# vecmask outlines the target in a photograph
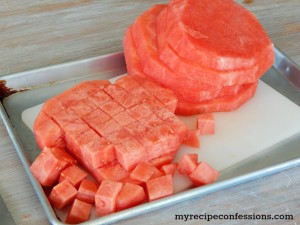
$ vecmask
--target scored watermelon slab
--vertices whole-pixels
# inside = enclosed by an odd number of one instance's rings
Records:
[[[136,76],[125,76],[116,81],[116,84],[111,84],[106,81],[90,81],[81,83],[73,88],[55,98],[59,105],[62,105],[59,110],[48,111],[48,100],[44,105],[36,120],[35,134],[43,133],[45,129],[42,125],[45,121],[54,124],[58,129],[52,129],[58,133],[51,134],[58,140],[63,140],[67,151],[91,173],[98,181],[107,180],[117,181],[122,180],[129,176],[129,170],[131,170],[140,163],[144,163],[178,150],[186,134],[187,130],[186,125],[173,114],[177,104],[177,99],[171,91],[161,87],[151,82]],[[41,143],[40,148],[44,147],[48,143],[52,144],[48,136],[36,135],[37,142]],[[55,101],[51,98],[50,104]]]

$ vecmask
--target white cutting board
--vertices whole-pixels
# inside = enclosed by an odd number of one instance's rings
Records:
[[[198,153],[199,157],[199,161],[205,161],[215,168],[220,171],[229,167],[291,136],[300,132],[300,107],[260,80],[255,96],[244,105],[234,112],[222,113],[215,113],[216,131],[214,135],[200,137],[201,147],[197,149],[183,145],[176,156],[175,161],[179,161],[182,156],[187,153]],[[34,121],[42,105],[39,105],[25,110],[22,114],[22,119],[27,126],[32,130]],[[182,190],[190,186],[190,181],[177,173],[174,178],[174,183],[175,192]],[[196,121],[195,117],[183,118],[189,127],[195,127]]]

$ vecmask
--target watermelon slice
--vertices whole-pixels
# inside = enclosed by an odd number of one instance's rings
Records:
[[[269,58],[274,59],[273,54],[273,45],[256,17],[249,11],[233,1],[229,0],[218,0],[212,2],[208,0],[203,1],[191,0],[172,0],[168,7],[168,16],[167,39],[170,46],[182,57],[195,62],[200,62],[210,68],[214,68],[218,70],[230,70],[253,67],[257,61],[257,56],[262,55],[267,59]],[[272,61],[262,62],[261,66],[267,63],[267,69],[272,65]],[[270,53],[273,57],[267,57]]]
[[[245,103],[251,98],[254,96],[257,86],[258,83],[253,83],[255,84],[251,84],[245,85],[245,88],[240,91],[236,96],[229,96],[218,98],[211,100],[203,102],[197,103],[192,103],[181,101],[179,101],[175,112],[180,115],[186,115],[184,116],[199,114],[201,113],[216,112],[220,111],[225,112],[233,111],[235,110]]]
[[[137,51],[141,64],[144,69],[145,74],[156,82],[173,90],[176,95],[181,99],[188,101],[197,102],[211,99],[217,96],[233,95],[236,94],[241,87],[240,85],[230,86],[222,88],[211,85],[201,82],[195,84],[195,79],[189,80],[188,76],[175,73],[170,70],[159,59],[156,39],[156,31],[155,27],[156,17],[165,7],[165,5],[156,5],[141,15],[129,29],[131,29],[131,33],[127,33],[127,35],[132,35]],[[130,47],[134,49],[134,46]],[[131,60],[137,60],[137,58]]]
[[[168,19],[172,21],[172,17],[167,18],[168,14],[168,10],[172,12],[171,6],[169,6],[161,12],[157,18],[156,28],[158,38],[157,39],[157,43],[159,51],[159,56],[163,63],[169,67],[173,71],[175,71],[185,79],[189,79],[197,85],[201,84],[203,82],[207,83],[214,86],[229,86],[238,84],[251,83],[256,82],[257,79],[269,68],[272,63],[272,58],[269,57],[267,62],[264,63],[264,69],[260,69],[259,70],[260,66],[257,62],[254,66],[242,69],[228,70],[217,70],[209,68],[202,64],[179,56],[177,52],[168,44],[166,34],[167,29],[168,25]],[[261,57],[261,62],[266,60]]]

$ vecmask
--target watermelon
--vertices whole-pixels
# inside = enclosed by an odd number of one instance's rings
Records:
[[[144,202],[146,198],[146,195],[144,189],[140,186],[136,184],[129,183],[125,183],[125,184],[122,189],[119,193],[117,197],[116,202],[117,210],[121,210],[129,208],[135,206]]]
[[[132,179],[144,182],[146,182],[151,178],[154,173],[154,169],[151,165],[143,163],[139,163],[133,170],[130,174],[130,176]]]
[[[104,81],[89,81],[81,83],[54,98],[46,102],[43,107],[42,111],[36,120],[35,132],[38,144],[51,146],[55,144],[48,135],[41,135],[50,130],[53,131],[53,136],[55,141],[59,141],[74,158],[93,176],[100,182],[104,179],[116,181],[122,180],[129,176],[128,171],[132,170],[138,164],[154,159],[171,152],[177,151],[184,138],[187,128],[173,113],[177,104],[177,99],[173,92],[136,76],[126,76],[117,80],[115,85]],[[50,110],[48,103],[52,106],[57,102],[59,110]],[[108,173],[106,168],[112,165],[118,165],[113,167],[113,172]],[[49,129],[47,122],[51,123],[53,128]],[[115,172],[119,174],[115,178],[111,175]],[[44,128],[43,124],[47,124]],[[46,113],[46,108],[49,112]]]
[[[156,18],[165,7],[165,5],[156,5],[141,15],[129,29],[132,29],[131,34],[136,44],[138,55],[145,74],[156,82],[169,88],[172,89],[179,99],[184,99],[182,100],[197,102],[211,99],[217,96],[233,95],[236,94],[241,87],[240,85],[220,88],[201,82],[195,84],[195,80],[189,80],[186,75],[184,77],[172,71],[162,63],[159,58],[156,44],[156,32],[154,24],[155,24]],[[150,44],[143,43],[148,41]],[[130,36],[130,33],[126,34]]]
[[[261,60],[268,59],[268,54],[273,55],[273,45],[263,28],[255,16],[248,10],[231,0],[217,0],[212,2],[208,0],[201,1],[193,0],[172,0],[168,7],[168,16],[167,39],[170,46],[182,57],[195,62],[200,62],[210,68],[214,68],[218,70],[229,70],[243,68],[248,68],[254,66],[257,61],[257,54],[266,57]],[[271,67],[272,63],[268,62],[267,68]],[[260,66],[264,66],[264,60]]]
[[[164,175],[166,176],[162,176],[151,179],[150,180],[146,182],[146,188],[149,201],[151,201],[165,197],[173,194],[173,186],[172,175]]]
[[[68,180],[74,187],[78,188],[83,179],[87,177],[88,175],[88,174],[77,166],[73,164],[62,171],[59,178],[59,182],[61,182],[65,180]]]
[[[76,189],[68,180],[65,180],[61,182],[54,186],[48,198],[50,203],[54,208],[58,209],[62,209],[75,200],[77,194],[77,190]]]
[[[166,34],[166,30],[168,25],[167,19],[169,8],[168,7],[162,11],[157,18],[156,28],[157,36],[161,37],[157,39],[157,45],[158,47],[160,60],[166,65],[173,71],[175,71],[180,75],[185,76],[186,79],[190,79],[198,84],[204,82],[214,86],[230,86],[236,84],[251,83],[255,82],[257,78],[256,74],[261,75],[257,73],[258,71],[258,65],[248,68],[241,69],[220,71],[206,67],[198,62],[197,63],[179,56],[179,55],[167,42]],[[168,18],[171,20],[173,18]],[[218,77],[218,79],[215,78]]]
[[[191,173],[197,168],[198,164],[198,154],[185,154],[181,159],[179,162],[178,167],[178,172],[182,174],[187,174],[187,175]]]
[[[91,213],[92,207],[92,205],[82,201],[75,199],[67,215],[66,220],[65,222],[69,224],[76,224],[88,221]]]
[[[199,136],[200,132],[197,130],[189,130],[186,137],[183,142],[183,144],[187,145],[188,146],[196,148],[200,148],[200,141]]]
[[[213,114],[211,113],[207,113],[205,114],[199,114],[197,117],[197,128],[199,131],[200,135],[211,135],[215,133],[215,119]]]
[[[200,186],[208,184],[215,182],[219,175],[219,172],[217,171],[205,162],[200,162],[194,170],[189,175],[189,177],[195,186]]]
[[[112,213],[116,211],[116,201],[117,197],[123,186],[123,184],[119,182],[103,181],[99,187],[96,193],[95,198],[96,212],[98,216],[104,216]]]
[[[91,204],[93,204],[95,201],[95,195],[98,189],[99,185],[99,184],[87,178],[86,178],[84,179],[83,179],[78,189],[77,195],[76,198],[77,199],[84,202]]]
[[[250,99],[254,96],[258,83],[253,83],[255,84],[251,84],[245,85],[245,88],[241,90],[240,91],[236,96],[227,96],[195,104],[196,103],[192,103],[181,101],[179,101],[176,110],[176,114],[188,116],[203,113],[216,112],[220,111],[227,112],[233,111],[235,110],[244,104]]]
[[[31,165],[30,169],[32,173],[39,182],[41,184],[44,186],[53,186],[59,179],[59,177],[62,171],[67,167],[77,162],[76,161],[76,160],[66,152],[64,150],[57,148],[51,148],[45,147],[44,149],[38,156]]]
[[[178,165],[178,163],[169,163],[171,164],[166,164],[161,167],[160,170],[166,175],[171,174],[169,175],[174,175],[177,169]]]

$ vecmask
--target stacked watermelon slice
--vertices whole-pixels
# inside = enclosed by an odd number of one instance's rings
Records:
[[[189,115],[208,112],[235,110],[254,95],[259,78],[270,68],[274,60],[273,44],[255,16],[250,12],[231,0],[171,0],[168,5],[162,4],[154,6],[139,16],[131,26],[127,29],[124,40],[124,52],[128,70],[128,74],[144,76],[160,85],[173,91],[179,100],[176,110],[176,114]]]

